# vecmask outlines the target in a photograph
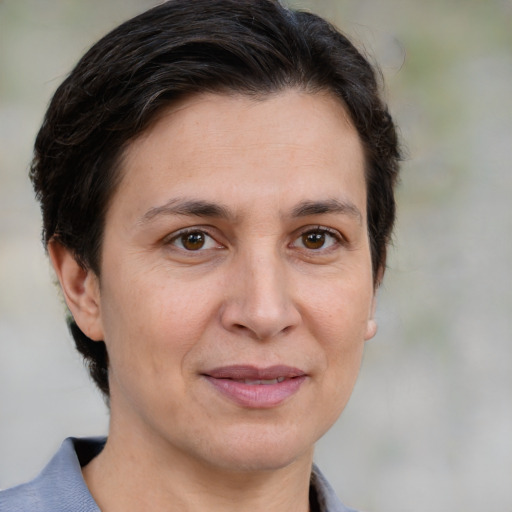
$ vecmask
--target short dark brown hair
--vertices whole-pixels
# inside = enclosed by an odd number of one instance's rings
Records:
[[[36,140],[30,175],[43,214],[43,240],[46,246],[53,239],[68,248],[83,267],[90,269],[100,276],[100,256],[106,211],[121,176],[119,167],[123,151],[131,141],[145,130],[163,108],[185,96],[201,92],[234,93],[262,97],[291,87],[310,92],[328,91],[341,100],[347,110],[364,146],[366,159],[367,213],[374,279],[375,285],[386,260],[386,253],[395,217],[394,188],[397,178],[400,155],[395,126],[381,97],[376,73],[365,57],[333,26],[314,14],[285,8],[276,0],[170,0],[124,23],[104,37],[88,51],[57,90],[51,102]],[[108,373],[108,356],[104,342],[91,341],[70,317],[68,322],[77,347],[87,361],[92,378],[107,398],[109,394]]]

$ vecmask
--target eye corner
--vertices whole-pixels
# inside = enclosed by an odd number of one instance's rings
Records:
[[[307,226],[299,230],[295,237],[290,245],[291,247],[301,249],[311,253],[323,253],[334,250],[339,247],[348,245],[348,242],[341,232],[335,229],[320,225],[315,225],[311,226]]]
[[[176,250],[191,255],[202,253],[209,250],[224,249],[225,245],[217,240],[219,237],[212,234],[209,230],[204,227],[196,227],[194,226],[176,231],[165,237],[162,242],[163,246],[171,247]]]

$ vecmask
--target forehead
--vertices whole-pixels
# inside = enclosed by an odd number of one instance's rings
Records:
[[[285,133],[289,134],[288,140],[299,142],[305,137],[311,137],[310,142],[318,142],[327,135],[320,127],[330,130],[340,128],[348,135],[352,136],[356,145],[361,141],[344,103],[330,92],[324,91],[313,93],[300,90],[286,89],[281,91],[261,96],[256,96],[237,93],[203,93],[190,95],[175,102],[159,111],[147,128],[129,144],[124,156],[128,157],[149,139],[157,140],[158,136],[165,133],[172,123],[176,129],[173,135],[178,138],[194,138],[199,131],[211,138],[220,139],[227,136],[234,142],[233,135],[237,134],[240,142],[245,135],[257,134],[258,138],[253,143],[260,142],[265,134],[267,141],[276,136],[275,143],[286,142]],[[288,123],[293,123],[295,130],[291,130]],[[235,125],[237,129],[234,133],[231,129]]]
[[[265,198],[270,192],[280,194],[280,198],[305,196],[302,200],[309,200],[308,194],[324,194],[334,186],[340,190],[351,189],[363,194],[365,202],[364,155],[360,138],[340,100],[327,93],[311,93],[289,90],[259,99],[241,95],[201,94],[183,100],[162,111],[151,126],[126,148],[121,165],[121,182],[113,201],[136,194],[140,200],[147,194],[147,201],[159,203],[167,202],[169,194],[183,196],[198,193],[209,201],[230,190],[232,200],[238,199],[243,202]]]

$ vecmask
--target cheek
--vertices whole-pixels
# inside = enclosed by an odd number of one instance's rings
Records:
[[[359,278],[334,278],[325,280],[322,286],[311,286],[311,282],[303,291],[304,315],[308,317],[308,323],[315,329],[317,338],[323,340],[334,350],[339,351],[350,350],[352,346],[364,342],[368,326],[368,320],[372,317],[373,289],[371,282],[371,275],[369,274]]]
[[[362,286],[359,284],[370,280],[351,281],[345,280],[337,282],[333,280],[327,290],[310,294],[309,301],[311,306],[309,310],[312,333],[317,342],[322,348],[323,359],[322,366],[325,403],[324,409],[332,411],[332,420],[335,420],[349,399],[360,368],[372,306],[373,290],[371,285]]]
[[[345,329],[342,322],[329,332],[329,336],[324,339],[324,346],[325,364],[323,387],[324,391],[323,396],[324,402],[322,407],[327,416],[327,422],[329,426],[336,421],[348,402],[351,395],[359,373],[364,349],[363,327],[350,330]]]
[[[212,296],[203,289],[178,282],[171,282],[163,277],[152,279],[150,271],[139,275],[121,270],[115,274],[110,274],[102,292],[102,319],[106,343],[111,365],[114,372],[127,370],[149,375],[154,379],[162,376],[166,379],[170,379],[169,365],[174,366],[173,372],[181,372],[187,354],[200,343],[201,335],[210,319],[213,308],[211,304]],[[115,279],[121,275],[131,275],[130,279]]]

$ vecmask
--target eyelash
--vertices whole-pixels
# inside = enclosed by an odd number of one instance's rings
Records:
[[[195,250],[184,247],[182,242],[181,247],[174,243],[181,240],[188,235],[196,234],[201,235],[206,239],[204,243],[207,244],[209,240],[213,241],[216,247],[214,248],[219,248],[223,247],[208,231],[203,228],[193,227],[194,228],[183,229],[177,233],[173,233],[171,236],[164,239],[164,245],[173,245],[184,251],[189,253],[200,252],[203,250],[210,249],[214,247],[208,247],[205,249],[201,246]]]
[[[346,239],[336,230],[322,226],[311,226],[303,229],[299,234],[292,242],[289,246],[299,248],[312,253],[329,251],[335,246],[346,245]],[[164,245],[171,245],[183,251],[191,254],[195,253],[199,253],[206,250],[224,248],[223,244],[219,243],[206,229],[197,227],[184,229],[164,239]],[[195,234],[203,236],[203,244],[195,249],[189,249],[183,245],[183,239],[188,235],[193,235]],[[305,246],[305,237],[313,234],[318,234],[323,237],[320,241],[321,245],[313,248]],[[327,236],[334,240],[325,248],[326,241],[325,237]],[[215,247],[203,247],[205,245],[215,243]],[[176,243],[181,240],[181,246]],[[296,244],[302,242],[302,247]]]
[[[324,236],[327,235],[333,239],[333,243],[326,247],[323,245],[317,249],[315,248],[301,247],[308,251],[315,252],[326,251],[330,250],[334,246],[341,246],[346,245],[347,241],[338,231],[324,226],[316,226],[312,227],[308,227],[302,230],[297,238],[291,243],[292,247],[297,241],[301,240],[305,236],[311,234],[319,233]]]

